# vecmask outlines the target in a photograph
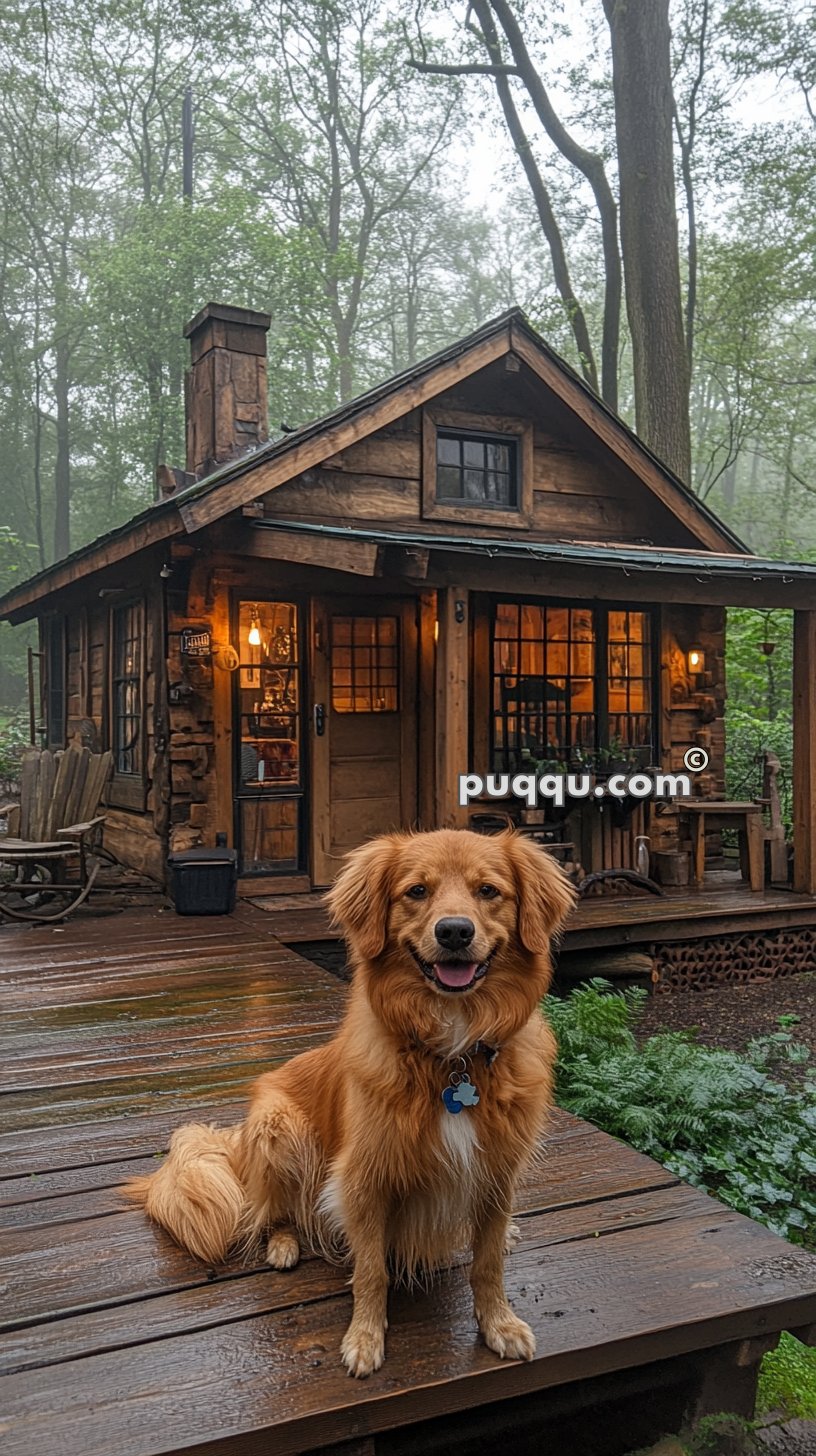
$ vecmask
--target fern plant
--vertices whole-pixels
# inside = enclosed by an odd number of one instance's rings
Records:
[[[678,1176],[792,1241],[816,1249],[816,1083],[811,1078],[793,1088],[783,1079],[786,1065],[807,1063],[810,1053],[786,1029],[752,1041],[743,1054],[704,1047],[686,1032],[660,1033],[639,1044],[635,1032],[648,995],[640,987],[615,992],[608,982],[596,978],[563,999],[548,997],[543,1006],[559,1041],[557,1099],[560,1105],[655,1158]]]

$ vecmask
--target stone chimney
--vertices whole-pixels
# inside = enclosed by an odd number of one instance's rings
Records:
[[[191,364],[185,379],[187,472],[200,478],[268,438],[266,335],[272,319],[269,314],[209,302],[184,328],[184,336],[190,340]]]

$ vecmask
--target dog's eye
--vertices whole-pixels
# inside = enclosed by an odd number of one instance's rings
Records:
[[[423,899],[427,893],[427,889],[425,885],[421,884],[415,884],[408,889],[406,893],[408,897],[416,900]]]
[[[479,887],[478,894],[481,898],[490,899],[496,898],[500,893],[496,886],[488,883],[484,883]]]

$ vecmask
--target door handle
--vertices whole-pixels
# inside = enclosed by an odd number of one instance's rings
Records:
[[[315,736],[320,737],[324,735],[325,729],[325,706],[321,703],[316,703],[313,709],[313,716]]]

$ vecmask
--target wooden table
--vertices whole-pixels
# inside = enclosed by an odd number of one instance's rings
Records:
[[[128,1175],[152,1169],[173,1128],[189,1117],[226,1125],[242,1115],[242,1087],[260,1070],[329,1035],[345,1003],[342,985],[281,946],[270,930],[274,917],[240,908],[236,915],[195,921],[143,910],[54,930],[0,930],[0,1285],[0,1422],[3,1456],[282,1456],[340,1445],[344,1456],[404,1456],[475,1452],[491,1443],[617,1456],[678,1427],[685,1411],[749,1410],[759,1358],[782,1330],[816,1326],[816,1259],[688,1187],[659,1165],[563,1112],[554,1116],[542,1168],[525,1183],[518,1201],[521,1242],[506,1264],[510,1298],[537,1333],[538,1354],[532,1363],[502,1363],[479,1342],[465,1267],[451,1269],[427,1291],[391,1297],[387,1364],[367,1382],[348,1379],[337,1355],[351,1305],[346,1273],[311,1256],[287,1273],[236,1263],[214,1272],[187,1255],[120,1198],[117,1185]]]
[[[761,806],[753,802],[737,802],[694,799],[677,801],[676,806],[681,818],[686,818],[690,824],[692,845],[692,874],[694,883],[699,886],[703,883],[705,868],[705,832],[720,829],[738,829],[742,877],[749,882],[752,891],[759,892],[764,889],[764,838]]]

